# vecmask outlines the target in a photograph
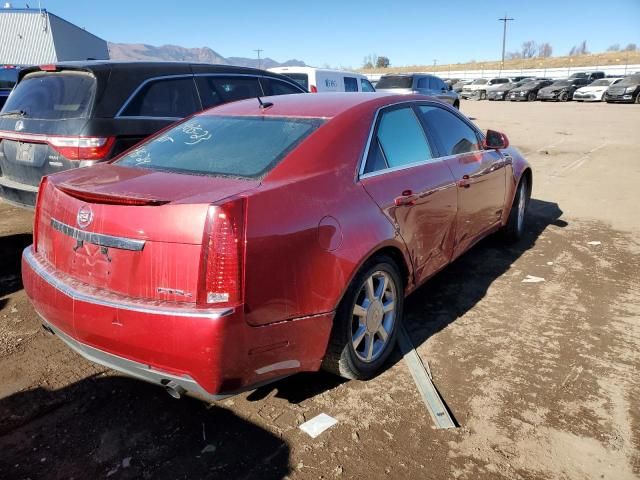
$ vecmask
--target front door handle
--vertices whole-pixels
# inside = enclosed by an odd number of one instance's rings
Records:
[[[404,190],[402,194],[394,199],[394,202],[396,206],[410,205],[414,205],[418,197],[418,195],[413,194],[412,190]]]
[[[471,185],[471,181],[469,175],[463,175],[462,180],[461,179],[458,183],[458,186],[462,188],[469,188]]]

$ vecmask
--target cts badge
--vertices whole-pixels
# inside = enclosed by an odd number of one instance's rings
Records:
[[[14,129],[16,131],[22,131],[24,128],[24,123],[22,120],[18,120],[15,124]]]
[[[83,205],[79,210],[77,216],[77,225],[83,229],[90,225],[93,219],[93,213],[91,209],[88,205]]]

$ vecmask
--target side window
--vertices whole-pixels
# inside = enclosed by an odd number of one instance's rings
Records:
[[[367,79],[362,78],[360,79],[361,83],[361,91],[364,92],[375,92],[375,88],[373,86]]]
[[[345,89],[346,92],[358,92],[358,83],[356,78],[350,77],[344,77],[344,81]]]
[[[257,77],[231,76],[226,77],[220,76],[203,76],[198,78],[198,85],[204,109],[220,104],[264,95]]]
[[[440,91],[441,90],[446,89],[445,86],[444,82],[440,79],[436,77],[431,77],[430,80],[430,87],[432,90],[436,90]]]
[[[479,142],[475,130],[468,125],[454,114],[440,107],[428,106],[422,106],[418,107],[421,113],[429,131],[433,133],[440,143],[444,156],[456,155],[480,150]]]
[[[417,88],[422,89],[428,89],[430,88],[429,83],[429,78],[427,77],[423,77],[418,79]]]
[[[123,112],[122,116],[166,117],[177,118],[183,118],[201,109],[195,89],[193,78],[160,79],[148,82],[129,103]]]
[[[261,81],[264,91],[265,95],[282,95],[295,94],[302,93],[301,90],[292,85],[277,79],[269,78],[262,78]]]
[[[365,169],[365,174],[387,167],[392,168],[428,160],[434,158],[421,125],[411,107],[404,107],[382,113],[378,122],[375,136],[372,139]]]

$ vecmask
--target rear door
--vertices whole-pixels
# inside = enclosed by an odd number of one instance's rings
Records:
[[[427,131],[436,141],[441,160],[448,165],[457,183],[457,208],[454,258],[462,253],[499,222],[504,208],[506,184],[505,161],[501,153],[494,150],[483,150],[481,146],[481,135],[473,126],[460,116],[450,110],[434,104],[422,104],[417,108]]]
[[[361,168],[360,180],[365,189],[396,228],[406,244],[411,257],[416,282],[421,282],[450,261],[452,252],[453,228],[457,206],[457,196],[455,183],[452,173],[445,163],[437,159],[437,153],[425,134],[412,103],[406,103],[381,110],[375,123],[366,158]]]

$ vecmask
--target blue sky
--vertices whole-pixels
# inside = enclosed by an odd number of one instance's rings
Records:
[[[523,41],[550,42],[555,55],[566,54],[573,45],[585,40],[590,51],[599,52],[616,43],[623,45],[633,42],[640,46],[640,0],[573,1],[569,0],[459,0],[452,2],[441,0],[404,1],[400,0],[308,0],[304,1],[274,0],[270,2],[249,0],[220,2],[209,0],[166,1],[118,0],[103,1],[41,0],[43,7],[109,41],[158,45],[175,44],[187,47],[208,46],[224,56],[254,57],[256,48],[264,49],[263,55],[279,61],[296,58],[317,66],[360,66],[365,55],[372,53],[388,56],[394,65],[445,63],[499,59],[501,53],[502,25],[497,19],[506,13],[517,20],[508,24],[507,51],[517,49]],[[25,2],[12,1],[14,7],[24,7]],[[30,7],[37,6],[37,0],[30,0]]]

